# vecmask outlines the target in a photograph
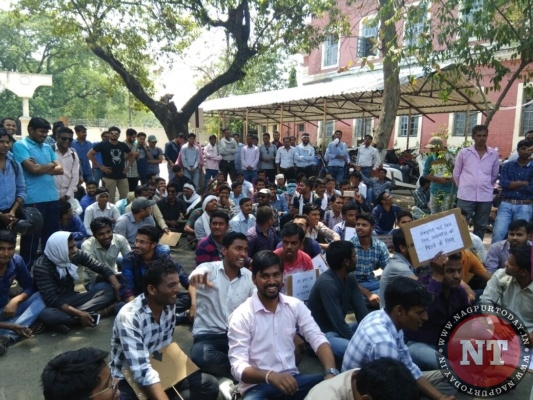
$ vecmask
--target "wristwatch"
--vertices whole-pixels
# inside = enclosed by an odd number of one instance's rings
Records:
[[[339,371],[335,368],[331,368],[326,371],[325,370],[324,376],[330,374],[334,376],[335,376],[339,375]]]

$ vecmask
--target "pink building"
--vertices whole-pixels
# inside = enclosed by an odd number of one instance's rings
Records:
[[[377,38],[377,28],[370,26],[369,22],[375,14],[374,10],[344,5],[345,14],[349,16],[353,35],[348,37],[330,37],[319,47],[304,57],[304,85],[341,79],[349,79],[350,76],[359,75],[370,69],[366,66],[361,69],[361,59],[366,56],[374,64],[375,70],[382,69],[378,51],[374,49],[372,39]],[[408,116],[397,117],[395,128],[389,146],[404,149],[408,144],[410,148],[424,146],[434,132],[448,132],[448,146],[457,146],[463,143],[466,129],[469,138],[472,125],[483,124],[486,116],[474,109],[448,114],[435,114],[424,116],[412,114],[410,124]],[[519,106],[529,101],[524,92],[524,83],[516,81],[506,95],[501,107],[492,120],[489,129],[489,146],[498,147],[502,157],[507,157],[527,130],[533,129],[533,105]],[[367,117],[340,121],[328,120],[325,127],[323,122],[309,123],[292,123],[288,119],[281,130],[282,136],[291,135],[299,136],[304,132],[310,133],[312,143],[321,143],[323,131],[329,140],[334,130],[340,129],[343,133],[343,138],[349,146],[355,147],[365,134],[372,134],[379,120],[371,115]],[[400,44],[413,40],[422,30],[422,26],[401,21],[397,25]],[[500,93],[490,92],[487,96],[493,103]],[[488,87],[491,76],[488,70],[484,80]],[[322,20],[313,20],[312,24],[324,24]],[[432,10],[428,10],[427,16],[429,20]],[[512,63],[518,61],[508,61],[512,69]],[[339,1],[340,6],[345,2]]]

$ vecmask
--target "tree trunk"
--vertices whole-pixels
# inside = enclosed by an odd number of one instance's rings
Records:
[[[397,35],[395,23],[393,21],[395,11],[394,6],[390,0],[380,0],[380,25],[381,23],[380,36],[381,50],[383,57],[382,61],[384,82],[383,99],[383,103],[380,114],[378,129],[376,134],[374,140],[380,153],[387,149],[392,135],[399,105],[400,95],[400,84],[399,77],[398,56],[392,53],[390,50],[397,47]]]

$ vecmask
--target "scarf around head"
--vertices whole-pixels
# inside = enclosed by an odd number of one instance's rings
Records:
[[[47,258],[55,264],[61,280],[65,277],[67,273],[75,280],[78,280],[77,266],[71,263],[69,258],[68,239],[71,234],[70,232],[60,231],[51,235],[47,242],[44,252]]]
[[[203,212],[201,217],[203,222],[204,229],[206,236],[210,235],[211,234],[210,227],[210,217],[206,212],[205,210],[208,203],[213,200],[213,199],[218,200],[216,196],[212,195],[208,195],[204,200],[202,204],[202,208]]]
[[[188,208],[187,207],[186,213],[188,213],[193,210],[196,206],[201,200],[201,198],[195,191],[195,189],[193,185],[189,184],[185,184],[184,187],[190,188],[194,192],[188,200],[185,195],[181,196],[186,204],[187,204]]]

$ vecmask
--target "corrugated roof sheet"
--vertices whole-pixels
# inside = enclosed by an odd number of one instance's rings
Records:
[[[283,120],[289,122],[320,121],[324,119],[324,104],[328,120],[334,119],[338,120],[373,116],[378,118],[383,100],[384,79],[382,71],[375,70],[337,79],[333,81],[279,90],[230,97],[205,101],[201,106],[205,113],[245,118],[248,113],[248,120],[260,124],[271,123],[275,121],[279,123],[283,113]],[[484,111],[486,107],[482,94],[472,83],[462,77],[457,78],[457,73],[451,65],[427,75],[421,67],[404,68],[400,71],[401,97],[398,115],[444,113],[466,111],[469,106],[471,111]]]

